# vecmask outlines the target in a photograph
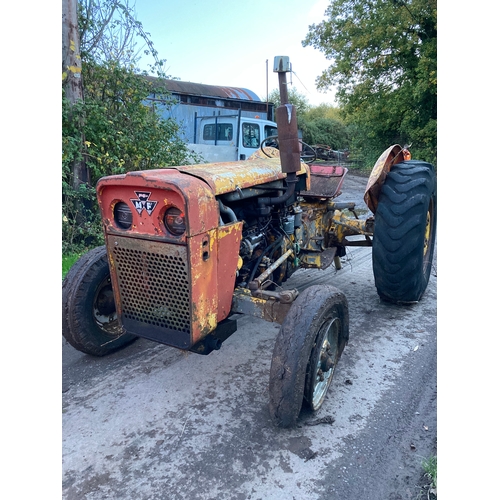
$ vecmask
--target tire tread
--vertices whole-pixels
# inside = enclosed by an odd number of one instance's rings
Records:
[[[372,257],[376,288],[381,298],[394,302],[414,302],[419,301],[427,286],[430,269],[423,272],[423,233],[426,225],[427,211],[431,198],[436,208],[436,181],[434,167],[429,163],[413,160],[394,165],[388,175],[382,188],[376,213]],[[431,259],[434,250],[435,226],[434,226],[431,239]]]

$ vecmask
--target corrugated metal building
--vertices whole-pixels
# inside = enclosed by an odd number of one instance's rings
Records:
[[[245,88],[225,87],[172,80],[161,80],[163,84],[177,102],[170,109],[165,111],[164,118],[175,118],[183,127],[186,142],[194,142],[195,120],[199,116],[234,115],[240,112],[242,117],[247,117],[274,120],[274,113],[273,104],[261,101],[255,93]],[[157,80],[153,77],[145,77],[151,80]],[[156,99],[154,94],[151,98],[152,102]]]

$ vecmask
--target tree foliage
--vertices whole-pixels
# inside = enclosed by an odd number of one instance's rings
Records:
[[[87,61],[91,60],[98,64],[104,64],[110,61],[119,61],[121,65],[133,68],[143,53],[147,55],[151,54],[156,62],[149,70],[164,77],[163,70],[164,60],[159,59],[158,54],[150,38],[150,34],[145,31],[142,24],[136,17],[133,6],[131,6],[129,0],[79,0],[78,8],[79,14],[80,49],[83,57]]]
[[[115,62],[108,62],[101,64],[88,63],[84,65],[85,87],[85,120],[84,130],[86,150],[84,154],[91,169],[91,181],[93,185],[102,176],[158,167],[164,165],[182,164],[186,162],[187,148],[178,135],[179,125],[172,119],[160,119],[160,106],[169,106],[172,100],[159,85],[160,80],[146,79]],[[147,98],[152,94],[156,95],[155,110],[145,103]]]
[[[335,150],[347,149],[349,145],[349,139],[346,126],[340,121],[327,118],[319,118],[312,120],[307,120],[303,118],[299,123],[299,127],[303,133],[303,141],[310,145],[326,145]]]
[[[322,118],[327,119],[336,120],[342,122],[343,118],[340,108],[330,104],[323,103],[317,106],[312,106],[303,114],[303,118],[309,120],[313,120]]]
[[[340,109],[332,105],[324,103],[317,106],[311,107],[303,114],[298,118],[299,126],[303,133],[303,138],[306,143],[312,145],[320,144],[329,146],[335,150],[349,149],[349,137],[348,128],[342,118]]]
[[[79,26],[83,26],[82,49],[82,75],[85,99],[72,103],[67,99],[63,88],[62,113],[62,177],[63,199],[63,252],[74,251],[102,243],[102,233],[95,192],[96,181],[103,176],[165,166],[186,164],[190,162],[190,153],[181,138],[179,126],[174,120],[161,118],[159,106],[169,106],[172,100],[161,85],[161,79],[148,79],[136,72],[137,54],[134,50],[134,31],[138,26],[126,4],[111,0],[85,0],[80,6]],[[90,174],[90,182],[74,186],[72,166],[76,160],[84,160]],[[122,44],[112,40],[122,23],[123,31]],[[157,99],[154,109],[146,104],[148,96],[154,94]],[[99,9],[98,5],[105,5],[109,10],[106,15]],[[121,16],[115,16],[117,9]]]
[[[288,91],[288,99],[289,103],[295,106],[296,110],[297,116],[299,116],[306,112],[310,107],[307,98],[303,94],[299,93],[295,87],[291,87]],[[281,105],[281,99],[279,89],[275,89],[270,92],[268,97],[268,101],[274,104],[275,108]]]
[[[393,142],[412,143],[413,156],[432,162],[436,161],[437,127],[437,0],[332,0],[326,12],[327,20],[311,26],[303,44],[312,46],[323,52],[332,63],[317,79],[318,88],[327,89],[333,85],[337,86],[337,98],[348,121],[356,132],[357,146],[367,152],[368,156],[377,155]]]
[[[339,109],[327,104],[322,104],[316,107],[309,104],[307,98],[298,92],[294,86],[288,92],[288,101],[295,106],[297,115],[298,126],[302,133],[302,138],[304,142],[310,145],[321,144],[327,145],[334,149],[343,149],[348,147],[348,136],[346,127],[342,122],[340,115]],[[281,105],[280,93],[278,89],[274,89],[269,95],[268,100],[273,103],[276,107]]]

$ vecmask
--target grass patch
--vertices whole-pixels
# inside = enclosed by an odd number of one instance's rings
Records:
[[[424,475],[428,482],[425,488],[427,491],[427,498],[430,500],[437,500],[437,456],[432,456],[422,462],[422,466],[424,471]]]
[[[423,462],[422,466],[426,475],[431,481],[431,487],[435,489],[437,488],[437,456],[432,456]]]
[[[79,252],[81,253],[72,253],[67,255],[63,255],[62,258],[62,279],[64,279],[66,275],[75,262],[76,262],[83,253],[84,252]]]

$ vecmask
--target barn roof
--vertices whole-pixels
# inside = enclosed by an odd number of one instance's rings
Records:
[[[165,79],[160,82],[171,92],[177,94],[182,94],[194,96],[212,97],[229,99],[233,99],[253,101],[262,102],[260,98],[251,90],[244,88],[219,86],[173,80]],[[149,79],[156,80],[156,77],[146,77]]]

